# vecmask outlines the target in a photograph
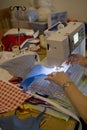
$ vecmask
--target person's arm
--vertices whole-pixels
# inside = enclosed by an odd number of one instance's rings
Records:
[[[82,94],[75,85],[74,83],[72,84],[70,84],[70,86],[64,88],[66,89],[64,89],[67,95],[71,101],[73,105],[76,109],[79,115],[85,122],[86,124],[87,122],[87,97]]]
[[[71,55],[70,55],[67,61],[67,63],[74,64],[78,64],[84,67],[87,67],[87,58],[86,58],[79,54],[73,54]]]
[[[68,75],[63,72],[56,72],[52,73],[49,75],[48,76],[46,79],[46,80],[50,80],[54,82],[64,88],[65,91],[67,95],[71,101],[73,105],[76,109],[78,112],[80,117],[87,123],[87,97],[82,94],[78,89],[74,83],[70,78]]]

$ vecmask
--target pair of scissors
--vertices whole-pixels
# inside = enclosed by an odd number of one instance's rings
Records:
[[[22,82],[20,81],[24,80],[20,77],[13,76],[9,81],[10,83],[17,84]]]
[[[26,102],[27,102],[33,105],[37,105],[41,104],[46,105],[46,102],[40,99],[36,98],[33,96],[32,97],[26,100]]]

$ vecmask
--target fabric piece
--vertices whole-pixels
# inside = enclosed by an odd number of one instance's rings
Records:
[[[35,64],[35,57],[36,53],[27,53],[25,54],[21,54],[13,58],[6,61],[1,64],[0,63],[0,67],[6,70],[12,75],[18,77],[20,77],[24,79],[24,78],[31,70]]]
[[[23,92],[21,89],[8,82],[1,80],[0,81],[0,113],[7,112],[7,111],[14,110],[24,102],[24,101],[32,96],[31,94]]]
[[[31,116],[25,119],[20,119],[16,116],[2,117],[0,119],[0,126],[2,129],[3,130],[41,130],[40,125],[40,123],[43,117],[45,111],[41,112],[37,117],[33,117]]]

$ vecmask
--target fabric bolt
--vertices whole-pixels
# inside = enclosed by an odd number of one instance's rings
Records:
[[[23,104],[24,101],[32,96],[31,94],[23,92],[21,89],[10,83],[2,80],[0,80],[0,113],[1,113],[9,111],[14,110],[19,106],[22,104]]]

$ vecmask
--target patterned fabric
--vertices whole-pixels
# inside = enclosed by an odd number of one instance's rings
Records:
[[[19,88],[8,82],[6,82],[2,80],[0,80],[0,113],[6,112],[12,110],[14,110],[19,106],[27,99],[31,97],[33,95],[24,92]]]
[[[45,112],[46,111],[41,112],[37,117],[33,117],[31,116],[25,119],[20,119],[16,116],[2,117],[0,119],[0,126],[2,129],[3,130],[42,130],[40,127],[40,123],[43,118],[43,116]]]

